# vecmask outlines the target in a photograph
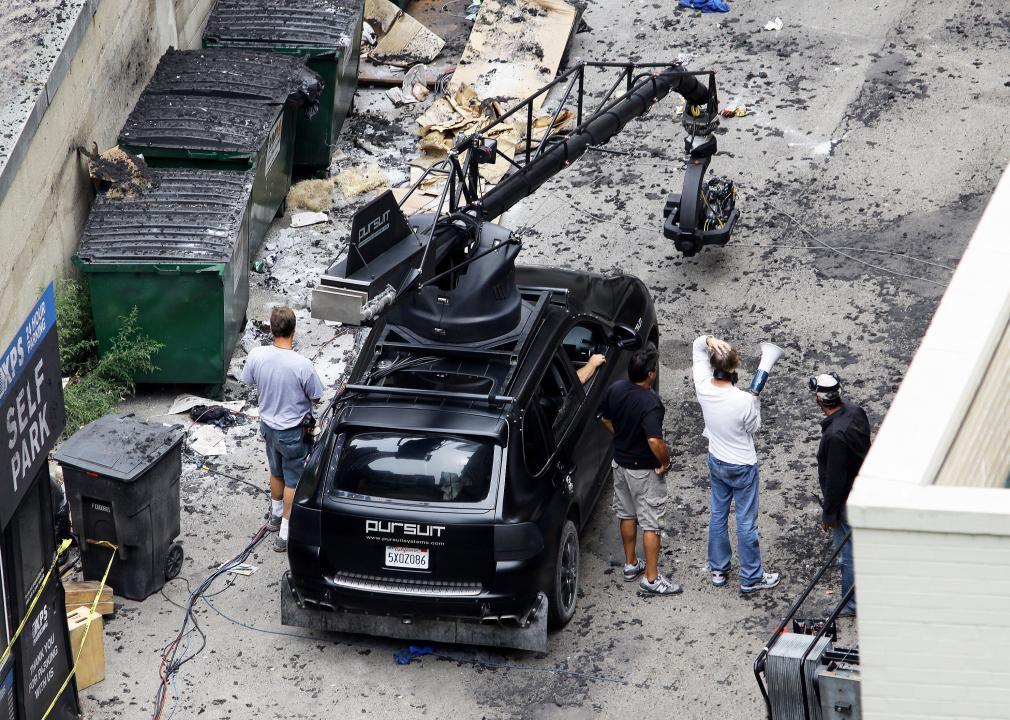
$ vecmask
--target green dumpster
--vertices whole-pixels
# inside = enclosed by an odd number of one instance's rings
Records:
[[[153,359],[158,370],[135,378],[138,383],[176,383],[218,386],[224,382],[231,356],[244,324],[248,296],[250,199],[255,173],[191,169],[155,170],[158,185],[137,197],[113,198],[103,195],[95,203],[73,262],[88,278],[94,324],[100,354],[106,353],[120,326],[120,319],[137,306],[140,327],[147,335],[165,345]]]
[[[356,87],[363,12],[363,0],[219,0],[209,18],[203,38],[204,48],[228,47],[263,50],[291,55],[308,56],[308,66],[323,78],[324,84],[318,115],[310,119],[302,116],[297,119],[295,165],[317,169],[328,167],[332,148],[351,105]]]
[[[128,152],[142,155],[149,166],[167,168],[197,168],[244,171],[251,169],[255,172],[250,209],[249,243],[252,253],[258,248],[286,195],[291,182],[293,151],[294,110],[291,106],[254,102],[245,99],[189,95],[164,95],[144,91],[120,134],[119,143]]]

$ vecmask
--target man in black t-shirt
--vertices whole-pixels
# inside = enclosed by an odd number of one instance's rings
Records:
[[[628,367],[629,380],[618,382],[608,388],[601,402],[602,423],[614,434],[614,460],[613,467],[614,495],[613,508],[620,521],[620,530],[626,558],[623,577],[630,582],[645,574],[640,583],[641,590],[651,594],[670,595],[681,593],[682,587],[658,573],[661,521],[664,513],[667,493],[664,477],[670,466],[668,447],[662,437],[662,426],[665,410],[660,398],[652,388],[656,380],[658,352],[651,342],[644,347],[633,354]],[[637,532],[639,526],[643,529],[644,563],[636,554]]]

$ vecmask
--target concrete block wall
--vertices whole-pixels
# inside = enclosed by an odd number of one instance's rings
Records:
[[[890,720],[989,719],[1010,717],[1010,665],[1005,660],[1010,637],[1010,536],[860,529],[854,549],[859,603],[859,638],[863,680],[862,697],[864,720]]]
[[[113,146],[123,123],[166,47],[178,43],[177,27],[186,28],[186,38],[198,34],[189,17],[196,17],[201,29],[214,0],[96,0],[91,17],[66,70],[35,130],[24,156],[13,172],[8,188],[0,199],[0,326],[0,346],[11,337],[41,291],[49,282],[71,271],[70,261],[94,197],[85,163],[75,149],[96,142],[102,150]]]

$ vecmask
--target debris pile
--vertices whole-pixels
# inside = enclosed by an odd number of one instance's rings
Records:
[[[498,100],[482,99],[474,87],[464,83],[456,86],[448,95],[439,98],[417,119],[419,139],[418,148],[424,154],[412,163],[412,170],[419,179],[422,170],[446,158],[457,136],[472,133],[501,116],[505,109]],[[480,175],[488,182],[497,183],[511,166],[510,161],[517,151],[525,151],[527,141],[535,146],[547,135],[559,132],[567,127],[575,117],[574,112],[563,108],[553,120],[551,115],[541,114],[534,118],[532,127],[527,127],[528,120],[525,114],[516,115],[489,130],[485,136],[497,142],[498,156],[494,163],[480,164]],[[440,183],[440,178],[429,176],[421,188],[429,189]]]
[[[78,147],[78,152],[88,159],[88,173],[97,191],[105,193],[108,197],[116,199],[139,196],[148,190],[159,186],[156,176],[141,158],[123,150],[118,146],[99,154],[97,143],[93,143],[90,151],[82,147]]]

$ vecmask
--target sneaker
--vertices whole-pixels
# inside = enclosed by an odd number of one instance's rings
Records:
[[[282,519],[282,515],[269,515],[266,524],[266,528],[268,532],[277,532],[280,528]]]
[[[635,564],[625,564],[623,574],[625,582],[632,582],[645,572],[645,563],[643,559],[639,558]]]
[[[780,582],[780,576],[776,573],[764,573],[763,577],[760,582],[749,585],[741,585],[741,593],[747,594],[766,589],[774,588]]]
[[[644,577],[640,582],[640,587],[645,593],[655,595],[673,595],[681,593],[683,589],[681,585],[672,582],[661,574],[656,577],[655,581],[650,582]]]
[[[848,605],[842,609],[837,616],[837,618],[852,618],[856,616],[856,608],[852,606]]]
[[[283,539],[278,535],[275,541],[273,548],[275,552],[282,553],[287,551],[288,545],[288,541]]]
[[[721,571],[716,571],[712,570],[711,573],[711,581],[713,586],[718,587],[723,587],[726,585],[727,581],[726,573]]]

